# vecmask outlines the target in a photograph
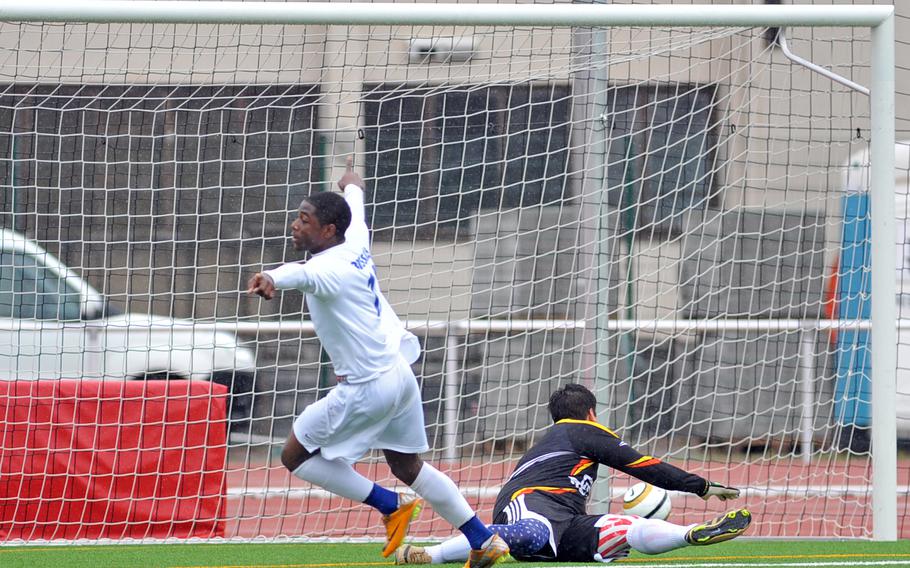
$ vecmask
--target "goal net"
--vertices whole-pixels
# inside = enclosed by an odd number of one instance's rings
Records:
[[[173,527],[213,521],[211,536],[232,539],[374,539],[382,536],[378,513],[294,479],[280,464],[279,453],[296,415],[335,385],[331,365],[315,337],[301,294],[287,291],[269,303],[244,294],[250,274],[303,258],[288,245],[288,225],[303,197],[334,188],[349,155],[367,182],[367,214],[381,289],[425,349],[416,366],[432,451],[423,457],[449,474],[487,523],[497,491],[522,455],[549,428],[548,397],[557,387],[577,381],[597,393],[599,419],[642,452],[744,491],[741,501],[757,518],[751,535],[782,537],[871,537],[870,360],[868,320],[870,305],[868,153],[871,134],[869,98],[786,60],[768,28],[315,25],[10,22],[0,24],[0,286],[0,378],[13,382],[213,381],[228,388],[200,391],[204,408],[226,402],[227,417],[180,409],[189,429],[161,447],[222,451],[173,469],[126,458],[143,449],[142,428],[174,426],[165,415],[150,425],[127,409],[130,397],[105,401],[125,434],[140,429],[139,443],[115,434],[111,446],[63,434],[40,443],[34,433],[62,429],[59,415],[16,411],[26,404],[63,405],[59,388],[16,398],[8,388],[0,421],[0,535],[4,542],[121,538],[148,540],[195,535]],[[855,82],[870,84],[869,28],[799,28],[786,31],[790,49]],[[105,512],[131,495],[110,488],[159,482],[170,476],[214,476],[219,506],[187,511],[151,490],[153,514],[109,527]],[[619,512],[618,497],[633,480],[602,467],[590,510]],[[711,517],[723,506],[675,494],[670,521],[687,524]],[[117,467],[82,471],[81,483],[107,488],[93,493],[72,490],[75,456],[111,456]],[[369,454],[357,469],[389,488],[404,490],[377,454]],[[417,539],[445,537],[452,529],[429,510],[411,528]],[[910,439],[910,392],[899,392],[898,404],[899,438]],[[899,214],[910,164],[898,154]],[[165,391],[162,397],[185,400],[197,391]],[[909,515],[900,514],[899,532],[910,537]],[[898,509],[907,513],[907,488],[903,486]]]

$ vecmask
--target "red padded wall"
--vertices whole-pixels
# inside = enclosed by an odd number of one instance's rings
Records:
[[[224,522],[227,392],[224,386],[201,381],[0,381],[0,540],[201,537],[224,536]]]

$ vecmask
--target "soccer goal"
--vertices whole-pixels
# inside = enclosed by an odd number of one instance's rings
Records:
[[[756,519],[752,536],[908,538],[908,461],[898,459],[897,441],[910,439],[910,362],[897,358],[908,345],[895,267],[905,243],[910,153],[895,142],[893,6],[183,2],[6,0],[0,12],[0,380],[0,543],[185,539],[272,540],[381,538],[378,515],[294,479],[277,459],[294,417],[336,383],[298,293],[265,304],[242,293],[250,274],[299,257],[288,244],[288,225],[305,195],[334,188],[349,155],[367,182],[367,212],[381,288],[425,348],[417,366],[432,451],[425,458],[448,472],[487,522],[498,490],[526,449],[549,427],[548,395],[561,385],[578,381],[597,393],[600,420],[641,451],[737,488]],[[590,510],[617,512],[630,479],[601,468]],[[694,497],[674,495],[671,522],[697,522],[721,510]],[[412,527],[417,539],[444,538],[451,529],[428,510]],[[390,487],[397,485],[379,455],[367,455],[359,470]]]

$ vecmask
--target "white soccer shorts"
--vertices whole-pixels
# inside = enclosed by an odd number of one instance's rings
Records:
[[[387,449],[403,453],[415,454],[428,451],[420,390],[416,379],[409,365],[403,358],[399,358],[399,365],[374,380],[352,384],[341,382],[331,390],[327,396],[306,407],[294,423],[293,430],[298,441],[311,453],[318,449],[326,460],[338,459],[353,464],[371,449]]]

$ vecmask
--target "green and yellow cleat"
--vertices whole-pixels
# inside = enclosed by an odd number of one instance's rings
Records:
[[[709,545],[729,540],[741,535],[751,523],[752,517],[751,513],[745,509],[731,511],[710,521],[692,527],[687,533],[685,538],[689,544],[697,546]]]

